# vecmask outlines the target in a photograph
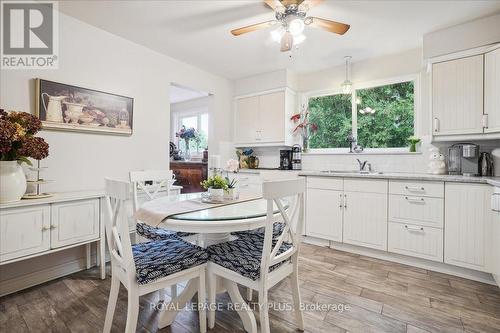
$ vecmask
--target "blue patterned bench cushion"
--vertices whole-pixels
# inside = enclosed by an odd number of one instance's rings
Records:
[[[261,228],[245,231],[240,231],[234,232],[231,234],[241,237],[248,235],[255,235],[264,238],[265,233],[265,229],[266,228],[262,227]],[[275,222],[273,225],[273,239],[277,239],[283,232],[285,225],[284,223],[279,222]]]
[[[135,263],[137,280],[139,284],[145,284],[192,267],[206,263],[208,257],[208,253],[203,248],[193,245],[182,240],[174,239],[165,239],[167,240],[153,241],[132,245],[132,250]]]
[[[150,240],[162,240],[183,237],[188,236],[193,234],[191,233],[181,232],[177,232],[169,230],[162,228],[153,227],[148,225],[144,223],[136,223],[136,232],[141,236]]]
[[[263,237],[253,234],[255,235],[248,234],[236,240],[213,245],[208,247],[207,251],[209,254],[209,261],[236,272],[246,277],[256,281],[260,276],[260,266],[262,257],[263,243]],[[280,254],[291,248],[292,244],[283,242],[283,243],[278,252]],[[283,262],[270,267],[269,271],[272,271],[279,267]],[[273,247],[276,243],[276,240],[273,240]]]

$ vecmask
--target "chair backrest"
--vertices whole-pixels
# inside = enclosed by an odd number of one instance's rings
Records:
[[[125,208],[126,201],[130,199],[130,184],[129,182],[110,179],[106,177],[105,182],[105,210],[107,214],[105,221],[106,238],[111,259],[112,269],[121,269],[129,279],[135,280],[135,265],[132,252],[132,248],[129,230],[128,221]]]
[[[171,170],[147,170],[143,171],[131,171],[129,175],[133,186],[133,211],[136,212],[139,207],[138,194],[138,189],[140,189],[146,196],[147,201],[153,200],[161,195],[169,195],[170,187],[170,183],[173,178],[173,174]],[[148,185],[145,182],[151,182],[154,184]]]
[[[273,181],[263,182],[263,198],[267,200],[267,211],[264,240],[261,264],[261,278],[266,278],[269,271],[269,267],[289,259],[293,256],[296,261],[299,250],[304,222],[304,208],[305,178],[300,177],[295,179]],[[274,204],[279,209],[279,218],[285,225],[282,233],[278,238],[275,245],[273,247],[273,224],[276,220]],[[291,247],[283,253],[278,253],[285,239],[291,240]],[[287,210],[282,199],[286,199],[289,203]]]

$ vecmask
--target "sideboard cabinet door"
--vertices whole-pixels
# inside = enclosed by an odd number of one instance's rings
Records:
[[[83,200],[60,203],[56,203],[52,205],[51,234],[51,248],[57,248],[62,247],[90,240],[99,238],[99,199],[91,199],[89,200]]]
[[[4,209],[0,211],[0,262],[2,262],[21,257],[49,250],[50,248],[50,209],[48,205],[41,205],[39,206],[33,206],[25,208],[18,208]]]

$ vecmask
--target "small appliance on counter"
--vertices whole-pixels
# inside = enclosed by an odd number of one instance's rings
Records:
[[[280,164],[279,169],[282,170],[291,170],[292,168],[292,150],[280,150]]]
[[[301,145],[294,145],[292,148],[292,155],[291,160],[292,170],[301,170],[302,168],[302,158],[301,154],[302,150],[300,146]]]
[[[455,144],[448,148],[448,173],[451,175],[476,176],[480,176],[479,161],[479,146],[475,144],[469,143],[459,143]]]
[[[481,152],[480,154],[479,163],[479,167],[480,175],[483,176],[492,176],[493,174],[493,160],[491,154],[487,152]]]

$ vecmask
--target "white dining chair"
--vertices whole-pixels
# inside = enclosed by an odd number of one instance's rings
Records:
[[[258,291],[258,297],[261,332],[270,333],[268,306],[268,290],[287,277],[291,276],[292,292],[298,329],[303,330],[303,318],[301,310],[301,300],[298,281],[298,257],[304,220],[304,203],[305,181],[304,177],[295,179],[263,182],[263,198],[267,200],[267,214],[265,220],[265,228],[264,237],[252,233],[235,240],[210,246],[206,249],[210,255],[208,265],[208,300],[210,310],[215,302],[216,292],[216,277],[221,277],[237,283],[245,287]],[[273,224],[278,220],[283,220],[284,226],[282,234],[278,238],[273,237]],[[213,328],[215,323],[215,311],[209,310],[209,328]],[[291,199],[288,209],[284,208],[283,198]],[[276,214],[275,205],[279,213]]]
[[[135,332],[138,319],[139,305],[139,297],[191,279],[198,279],[198,303],[205,304],[205,272],[208,255],[206,251],[199,247],[175,238],[148,242],[132,245],[131,243],[126,215],[125,204],[130,198],[130,183],[116,180],[105,179],[105,211],[107,215],[105,221],[105,227],[107,243],[111,259],[111,286],[103,332],[106,333],[110,332],[120,287],[122,285],[128,290],[128,302],[126,326],[125,333]],[[205,307],[199,307],[200,332],[206,332],[206,312]]]

